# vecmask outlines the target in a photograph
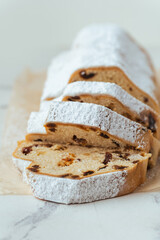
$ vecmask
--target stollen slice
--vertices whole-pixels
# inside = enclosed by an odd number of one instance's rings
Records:
[[[93,103],[105,106],[118,113],[132,120],[140,123],[152,131],[154,136],[159,139],[160,137],[160,116],[151,108],[147,105],[136,99],[136,98],[129,94],[119,86],[113,83],[82,81],[78,81],[80,82],[75,82],[67,85],[61,97],[62,101],[73,101],[82,102]],[[44,102],[41,107],[42,111],[45,107]],[[49,108],[49,101],[46,101],[46,105],[48,103]]]
[[[155,165],[159,152],[160,145],[158,140],[154,138],[150,130],[144,127],[140,124],[132,121],[103,106],[95,104],[88,103],[70,102],[59,102],[53,101],[50,107],[49,113],[47,112],[32,113],[30,119],[28,123],[28,133],[25,140],[33,141],[37,141],[63,143],[68,143],[76,145],[86,146],[107,147],[111,149],[117,149],[122,147],[130,149],[134,148],[141,150],[145,152],[151,152],[152,156],[149,162],[150,166]]]
[[[13,160],[16,165],[23,174],[26,180],[31,186],[34,196],[41,199],[67,204],[74,203],[80,203],[89,202],[123,195],[134,191],[139,185],[145,181],[148,160],[151,155],[137,150],[127,150],[123,148],[119,149],[119,151],[113,150],[108,150],[108,148],[98,148],[94,147],[90,148],[82,146],[77,146],[68,144],[46,143],[38,143],[26,141],[21,141],[13,154]]]

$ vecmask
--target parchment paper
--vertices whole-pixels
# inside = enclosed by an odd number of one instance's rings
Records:
[[[43,86],[45,78],[45,73],[41,73],[35,74],[28,70],[26,70],[17,80],[14,85],[10,102],[7,114],[4,128],[4,132],[2,138],[2,142],[0,154],[0,194],[31,194],[30,187],[23,182],[21,176],[18,170],[14,166],[12,162],[11,156],[17,144],[17,141],[24,139],[26,132],[27,123],[29,115],[31,111],[39,111],[39,104]]]
[[[21,176],[18,170],[14,166],[12,162],[11,156],[17,144],[17,140],[23,140],[26,133],[27,120],[31,111],[39,111],[39,103],[46,74],[42,73],[35,74],[28,70],[23,73],[15,83],[12,94],[10,104],[9,106],[4,129],[4,133],[2,139],[2,145],[0,153],[0,194],[7,195],[5,194],[26,195],[31,194],[30,187],[23,182]],[[136,192],[145,192],[160,191],[160,161],[158,161],[157,166],[151,170],[148,171],[147,178],[146,182],[137,189]]]

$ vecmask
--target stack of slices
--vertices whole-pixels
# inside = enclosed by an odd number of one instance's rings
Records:
[[[44,88],[39,112],[32,112],[28,124],[28,133],[23,141],[18,142],[18,146],[13,154],[13,160],[15,164],[22,173],[25,181],[30,184],[34,194],[38,198],[67,204],[89,202],[123,195],[133,191],[145,181],[147,167],[155,166],[159,153],[160,145],[160,120],[159,116],[160,110],[158,102],[157,87],[154,70],[148,55],[127,33],[117,26],[113,25],[93,25],[82,30],[78,35],[73,44],[71,49],[55,57],[49,68]]]

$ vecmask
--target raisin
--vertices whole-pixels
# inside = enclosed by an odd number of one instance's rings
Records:
[[[78,179],[79,177],[79,175],[71,175],[71,178],[74,179]]]
[[[54,145],[50,144],[46,144],[43,146],[45,146],[49,148],[50,148]]]
[[[94,173],[94,171],[90,170],[91,171],[87,171],[82,174],[85,176],[86,176]]]
[[[104,138],[108,138],[107,139],[109,138],[106,134],[102,133],[100,133],[100,136]]]
[[[40,167],[39,165],[34,165],[29,168],[28,169],[33,172],[38,172]]]
[[[71,97],[67,99],[69,101],[73,101],[73,99]]]
[[[71,176],[70,175],[70,174],[64,174],[62,175],[58,176],[64,178]]]
[[[25,155],[29,154],[32,150],[32,146],[27,146],[29,147],[23,147],[22,149],[22,153]]]
[[[145,103],[149,102],[148,101],[148,98],[146,97],[143,98]]]
[[[54,132],[56,131],[56,124],[54,123],[47,123],[46,125],[49,129],[49,131]]]
[[[130,87],[129,90],[132,91],[133,91],[132,87]]]
[[[150,113],[148,117],[149,117],[149,129],[154,132],[156,132],[156,125],[155,127],[156,123],[156,122],[151,113]]]
[[[42,139],[36,139],[33,141],[42,142]]]
[[[108,152],[105,153],[105,158],[103,162],[103,164],[106,164],[104,165],[108,164],[108,161],[109,163],[112,158],[112,154]]]
[[[75,142],[80,144],[81,145],[86,145],[87,143],[86,139],[82,138],[77,138],[76,134],[75,136],[74,134],[72,139],[75,141]]]
[[[84,79],[89,79],[95,76],[97,74],[93,73],[88,73],[87,75],[86,70],[85,72],[84,70],[80,72],[80,76]]]
[[[53,128],[51,127],[55,128],[56,126],[56,124],[54,123],[47,123],[47,127],[51,128],[49,127]]]
[[[101,167],[97,170],[105,169],[107,167],[105,166]]]
[[[53,128],[49,128],[49,131],[54,132],[56,131],[56,128],[52,127]]]
[[[73,97],[69,97],[67,100],[69,101],[80,100],[80,97],[78,96],[71,96]]]
[[[121,145],[114,140],[111,141],[118,147],[121,147],[119,146]]]
[[[81,161],[81,159],[79,158],[77,158],[77,161]]]
[[[113,169],[120,170],[127,168],[127,166],[125,166],[119,165],[121,166],[117,165],[112,166],[115,168]]]
[[[135,164],[139,162],[139,161],[140,160],[136,160],[131,163]]]

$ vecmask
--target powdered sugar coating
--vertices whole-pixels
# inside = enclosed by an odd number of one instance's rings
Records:
[[[29,134],[36,133],[45,134],[46,132],[44,125],[45,122],[47,117],[48,111],[43,111],[39,112],[32,112],[30,115],[28,122],[27,129],[27,133]]]
[[[156,98],[154,93],[156,89],[153,80],[152,81],[153,73],[148,58],[146,55],[139,47],[121,28],[110,25],[98,25],[86,28],[87,29],[81,32],[84,34],[80,34],[75,41],[73,49],[71,51],[67,51],[54,58],[48,70],[48,74],[47,79],[42,97],[42,100],[52,97],[56,97],[62,94],[63,91],[72,74],[79,69],[83,69],[91,67],[117,67],[121,69],[133,83],[137,86],[143,91],[147,93],[156,101]],[[86,40],[86,36],[87,36],[90,35],[90,39]],[[86,45],[82,44],[86,41]]]
[[[147,129],[143,127],[139,124],[124,117],[103,106],[95,104],[88,103],[70,102],[52,102],[46,122],[47,123],[51,122],[62,123],[78,124],[92,127],[96,127],[103,131],[107,132],[111,135],[122,140],[135,145],[140,148],[145,146],[149,143],[144,138],[145,132],[146,134]]]
[[[70,204],[73,203],[79,203],[90,202],[103,199],[116,197],[123,188],[126,181],[127,172],[126,170],[120,171],[109,173],[94,176],[78,180],[58,178],[50,176],[38,174],[28,171],[27,174],[29,182],[33,191],[34,196],[43,199],[60,203]]]
[[[62,101],[63,97],[64,96],[61,96],[52,100],[45,100],[41,101],[40,105],[40,109],[38,110],[43,111],[48,111],[53,100],[54,101]]]
[[[97,82],[81,81],[77,81],[79,82],[74,82],[70,84],[67,85],[63,93],[63,97],[68,96],[75,96],[88,94],[91,95],[108,95],[115,98],[125,106],[137,114],[139,114],[146,110],[153,112],[156,114],[149,106],[138,100],[136,98],[129,94],[119,86],[117,84],[106,82]]]

